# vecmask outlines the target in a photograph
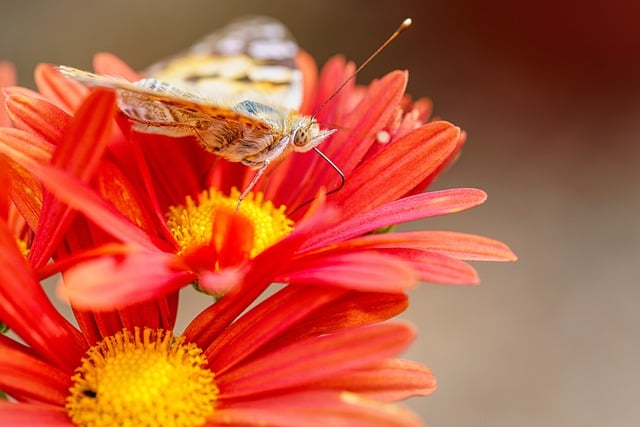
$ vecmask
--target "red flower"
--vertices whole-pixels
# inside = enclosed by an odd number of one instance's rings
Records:
[[[278,264],[273,281],[301,282],[380,292],[399,292],[413,285],[416,279],[450,284],[477,283],[476,271],[463,260],[512,260],[516,258],[504,244],[484,237],[451,232],[429,231],[367,235],[381,228],[416,219],[457,212],[484,202],[485,193],[476,189],[459,189],[420,193],[458,153],[465,135],[446,121],[422,124],[428,113],[427,101],[412,102],[403,95],[407,80],[406,72],[393,72],[366,88],[348,85],[316,115],[320,122],[334,123],[341,130],[328,139],[321,147],[346,174],[345,188],[329,196],[325,207],[321,196],[308,206],[303,204],[339,184],[334,172],[315,154],[292,155],[267,172],[256,188],[263,192],[245,200],[236,216],[233,202],[237,195],[223,200],[233,187],[244,188],[254,172],[239,164],[218,160],[192,141],[127,132],[125,136],[110,129],[111,115],[102,106],[110,102],[109,94],[97,92],[70,117],[62,110],[74,112],[86,89],[57,75],[51,68],[41,67],[37,73],[40,91],[59,107],[34,96],[10,95],[7,104],[22,139],[50,139],[57,146],[55,167],[17,154],[11,158],[36,175],[59,200],[80,212],[125,245],[90,246],[90,252],[74,251],[53,269],[67,269],[63,291],[80,307],[112,308],[170,293],[197,279],[198,286],[210,293],[223,293],[242,282],[260,261]],[[302,113],[313,111],[349,74],[353,68],[337,57],[326,65],[314,94],[307,95]],[[193,231],[180,228],[169,230],[170,206],[187,205],[227,205],[203,212],[188,211],[188,221],[205,214],[204,241],[189,236],[187,245],[181,237]],[[111,56],[99,55],[96,59],[97,72],[134,78],[134,72]],[[94,153],[96,138],[109,144],[103,161],[93,168],[93,189],[89,184],[89,173],[79,176],[88,153]],[[83,124],[92,137],[68,136],[64,126],[57,128],[42,116],[63,116],[63,121]],[[257,210],[267,211],[270,225],[265,235],[258,227],[259,221],[242,212],[256,201]],[[295,231],[285,237],[290,223],[275,207],[284,202]],[[8,145],[17,136],[0,130],[0,143]],[[306,56],[302,55],[302,69],[314,70]],[[273,223],[282,233],[271,239]],[[262,238],[268,240],[263,249],[255,250]],[[316,225],[312,228],[305,225],[303,215]],[[307,72],[306,82],[314,82],[313,72]],[[222,192],[204,193],[210,187]],[[132,280],[146,286],[130,286]],[[187,201],[201,197],[199,204]]]
[[[6,425],[170,425],[185,426],[208,425],[276,426],[371,425],[408,426],[421,425],[414,414],[387,402],[430,393],[436,386],[430,370],[417,363],[389,358],[405,349],[414,336],[414,330],[406,324],[382,322],[404,310],[408,301],[403,294],[365,293],[345,290],[300,286],[287,286],[252,309],[246,310],[257,295],[267,287],[277,267],[263,259],[257,260],[244,282],[195,318],[180,337],[173,337],[171,331],[158,326],[158,320],[148,312],[137,328],[123,317],[123,324],[104,325],[99,332],[90,324],[77,329],[61,316],[50,303],[4,221],[0,221],[0,316],[25,344],[0,335],[0,388],[12,398],[8,401],[0,401],[0,417]],[[171,319],[162,319],[161,324],[171,323]]]

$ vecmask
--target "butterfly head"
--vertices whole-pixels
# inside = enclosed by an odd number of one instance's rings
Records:
[[[294,128],[291,141],[295,152],[305,152],[314,148],[326,138],[335,132],[335,129],[321,130],[319,125],[313,118],[305,117],[303,121],[302,119]]]

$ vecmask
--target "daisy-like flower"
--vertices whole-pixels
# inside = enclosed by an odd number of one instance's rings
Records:
[[[245,281],[196,317],[180,336],[159,325],[154,316],[145,317],[143,323],[131,324],[123,310],[122,325],[110,324],[96,334],[94,325],[73,326],[52,306],[6,224],[0,220],[0,317],[22,339],[22,343],[0,334],[0,389],[10,398],[0,401],[0,425],[13,426],[49,425],[54,426],[251,426],[417,426],[421,423],[414,414],[390,402],[416,395],[428,395],[436,386],[429,370],[418,363],[390,358],[404,350],[414,336],[414,331],[408,324],[384,321],[404,310],[408,301],[403,294],[364,293],[335,288],[288,286],[248,310],[256,295],[268,286],[275,267],[264,260],[257,262]]]
[[[371,232],[402,222],[461,211],[484,202],[486,194],[473,188],[420,193],[458,153],[465,137],[457,127],[445,122],[425,123],[430,105],[424,100],[413,102],[404,95],[407,72],[394,72],[364,88],[349,83],[316,116],[320,122],[334,123],[339,130],[321,146],[346,175],[343,189],[327,197],[325,208],[323,190],[338,186],[336,174],[314,153],[290,156],[269,170],[236,212],[238,189],[244,189],[254,172],[240,164],[225,162],[206,152],[193,141],[131,132],[123,120],[124,134],[112,130],[110,113],[93,107],[106,105],[109,94],[96,92],[91,103],[82,103],[88,89],[61,77],[52,67],[41,66],[36,75],[40,92],[47,100],[15,90],[6,102],[22,139],[49,138],[66,160],[77,167],[33,161],[22,153],[7,154],[42,180],[45,187],[69,208],[75,208],[124,245],[88,245],[91,251],[73,251],[52,269],[65,269],[63,292],[79,307],[108,309],[172,293],[194,280],[206,293],[221,294],[236,286],[265,257],[278,266],[273,281],[327,285],[376,292],[401,292],[415,283],[415,279],[448,284],[478,283],[477,273],[465,260],[512,260],[516,257],[503,243],[481,236],[446,231],[392,232],[378,235]],[[338,58],[328,62],[318,80],[312,60],[303,54],[300,58],[307,89],[301,113],[312,111],[352,73],[353,66]],[[108,142],[105,157],[91,180],[79,178],[80,165],[74,159],[74,152],[85,153],[94,149],[93,137]],[[84,122],[91,133],[103,129],[103,135],[93,134],[92,138],[65,138],[65,128],[43,119],[43,115],[65,116],[64,121]],[[136,79],[136,74],[114,56],[98,54],[94,68],[101,73]],[[293,245],[290,233],[315,214],[324,219]],[[0,130],[0,150],[11,142],[16,136]],[[265,250],[275,245],[284,248],[278,252]]]

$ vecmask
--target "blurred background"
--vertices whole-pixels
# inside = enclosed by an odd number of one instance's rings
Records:
[[[22,85],[32,86],[32,70],[39,61],[89,68],[94,52],[110,50],[138,69],[185,48],[201,36],[244,14],[267,14],[283,20],[296,36],[299,44],[321,63],[337,52],[360,63],[408,16],[415,24],[358,76],[361,83],[398,68],[410,70],[409,91],[415,96],[429,96],[435,104],[435,114],[464,128],[470,137],[459,161],[439,179],[434,188],[477,187],[489,192],[489,200],[482,206],[461,214],[409,224],[403,227],[452,229],[488,235],[507,242],[521,259],[513,264],[478,264],[482,286],[458,288],[424,284],[412,293],[413,304],[405,316],[418,326],[421,335],[407,356],[432,367],[441,385],[432,396],[408,401],[430,426],[640,426],[640,412],[637,408],[637,386],[640,382],[640,325],[638,269],[640,250],[639,202],[640,77],[640,2],[539,1],[528,4],[505,1],[315,1],[263,1],[162,0],[90,2],[33,0],[29,2],[3,2],[0,17],[0,58],[16,63]]]

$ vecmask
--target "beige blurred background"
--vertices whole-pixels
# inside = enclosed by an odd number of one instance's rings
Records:
[[[300,44],[322,62],[336,52],[360,62],[408,15],[415,24],[358,76],[362,83],[395,68],[410,69],[410,92],[433,98],[436,114],[465,128],[470,135],[461,160],[436,183],[437,188],[472,186],[488,191],[487,204],[462,214],[415,223],[412,227],[453,229],[485,234],[506,241],[521,257],[515,264],[477,264],[483,283],[480,287],[463,288],[423,285],[412,294],[413,305],[406,315],[420,329],[420,336],[408,356],[429,365],[439,377],[440,388],[433,396],[408,402],[432,426],[640,426],[638,399],[640,339],[638,264],[640,244],[639,210],[640,102],[640,30],[636,29],[640,11],[635,2],[616,2],[542,1],[531,7],[506,1],[276,1],[112,1],[96,2],[35,0],[30,2],[2,1],[0,12],[0,57],[17,63],[22,85],[32,85],[31,73],[37,61],[89,67],[93,52],[112,51],[138,69],[179,50],[236,16],[267,13],[284,21],[296,35]]]

